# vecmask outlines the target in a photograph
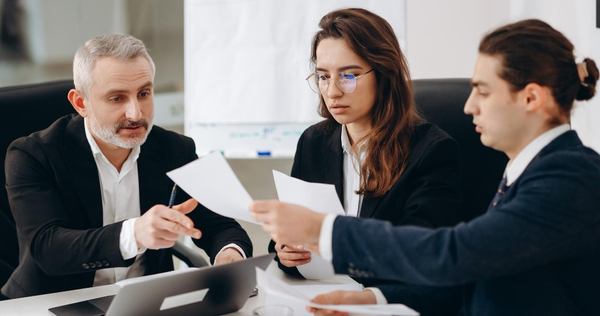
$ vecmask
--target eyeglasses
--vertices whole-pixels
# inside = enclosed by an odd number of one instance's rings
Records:
[[[351,93],[355,91],[357,84],[357,80],[361,78],[369,73],[373,71],[373,69],[371,69],[364,73],[359,75],[355,75],[351,73],[340,73],[337,79],[334,81],[336,85],[342,92],[347,93]],[[310,88],[316,93],[320,94],[324,93],[328,89],[331,79],[328,75],[316,73],[313,73],[306,78]]]

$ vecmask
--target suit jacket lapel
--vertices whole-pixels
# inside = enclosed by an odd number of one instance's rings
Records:
[[[140,154],[137,161],[138,169],[139,188],[140,200],[140,211],[143,215],[148,209],[157,204],[167,205],[168,201],[172,183],[166,183],[166,178],[165,173],[169,170],[165,170],[165,166],[164,162],[159,161],[160,155],[158,146],[153,141],[152,132],[148,137],[145,144],[141,146]]]
[[[74,115],[72,120],[68,124],[66,128],[64,147],[62,149],[62,153],[73,182],[73,189],[78,196],[90,221],[91,227],[101,227],[103,224],[103,213],[101,196],[101,192],[97,167],[88,142],[85,135],[84,125],[84,121],[82,117],[78,115]]]
[[[324,165],[322,169],[325,173],[325,178],[327,183],[333,183],[335,186],[337,194],[343,206],[344,197],[343,182],[344,184],[343,155],[343,150],[341,144],[341,135],[342,129],[341,125],[337,124],[334,132],[329,135],[331,135],[328,141],[328,153],[323,156],[327,159],[324,159]],[[381,200],[381,198],[364,196],[360,209],[359,217],[364,218],[372,217],[373,214]]]
[[[362,218],[371,218],[373,215],[378,206],[382,199],[381,197],[365,196],[364,195],[363,200],[360,208],[359,217]]]
[[[341,125],[337,124],[334,130],[331,134],[327,142],[328,145],[326,149],[328,151],[322,155],[323,159],[323,166],[321,169],[324,173],[324,183],[331,183],[335,185],[336,192],[343,206],[344,197],[343,188],[344,175],[343,170],[343,151],[341,145]]]

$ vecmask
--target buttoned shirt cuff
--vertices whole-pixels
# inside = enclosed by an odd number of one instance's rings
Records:
[[[324,219],[322,223],[320,231],[319,244],[319,251],[322,258],[327,261],[332,262],[333,255],[332,250],[332,242],[333,226],[337,215],[333,214],[328,214]]]
[[[247,257],[243,249],[234,243],[230,243],[223,247],[217,254],[215,258],[220,255],[223,251],[229,248],[232,248],[239,252],[244,259],[247,259]]]
[[[145,252],[147,248],[138,248],[135,236],[134,226],[135,222],[138,218],[138,217],[126,220],[122,223],[122,228],[120,234],[120,251],[122,256],[125,261]]]
[[[367,290],[371,291],[374,295],[376,299],[376,304],[381,304],[379,305],[388,304],[386,297],[385,297],[380,289],[375,287],[368,287],[364,289]]]

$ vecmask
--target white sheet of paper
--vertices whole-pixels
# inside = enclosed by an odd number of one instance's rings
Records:
[[[288,299],[300,302],[308,306],[323,309],[335,310],[343,312],[373,315],[389,315],[412,316],[420,315],[415,311],[402,304],[391,304],[379,305],[375,304],[369,305],[326,305],[311,303],[310,300],[313,297],[308,297],[301,291],[270,275],[266,272],[256,267],[256,272],[257,286],[268,295],[272,295],[284,297]]]
[[[321,282],[318,284],[300,284],[288,285],[297,291],[302,293],[306,297],[312,298],[320,294],[338,290],[349,291],[361,291],[365,288],[359,283],[354,282],[352,283],[329,283]],[[316,281],[307,281],[310,282],[318,282]]]
[[[210,210],[224,216],[252,223],[258,224],[256,220],[250,215],[249,208],[252,199],[248,193],[242,185],[225,159],[219,152],[214,152],[210,154],[169,172],[167,174],[179,187]]]
[[[288,176],[278,171],[273,170],[274,181],[279,200],[283,202],[291,203],[300,205],[321,213],[344,215],[343,207],[337,195],[334,185],[318,183],[312,183]],[[300,273],[307,279],[324,279],[332,277],[335,273],[332,264],[315,253],[311,253],[311,262],[297,267]]]
[[[273,170],[274,181],[279,200],[283,202],[297,204],[321,213],[330,214],[337,214],[344,215],[343,207],[335,190],[335,186],[331,184],[315,183],[307,182],[284,174],[278,171]]]

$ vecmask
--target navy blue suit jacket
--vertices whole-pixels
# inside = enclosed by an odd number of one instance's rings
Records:
[[[336,272],[385,279],[397,280],[417,284],[442,286],[476,282],[465,301],[463,309],[466,315],[599,315],[600,281],[600,155],[583,145],[574,131],[569,131],[548,144],[530,163],[518,179],[513,183],[497,206],[489,209],[484,215],[451,228],[396,227],[384,221],[339,217],[335,220],[333,232],[333,264]]]

